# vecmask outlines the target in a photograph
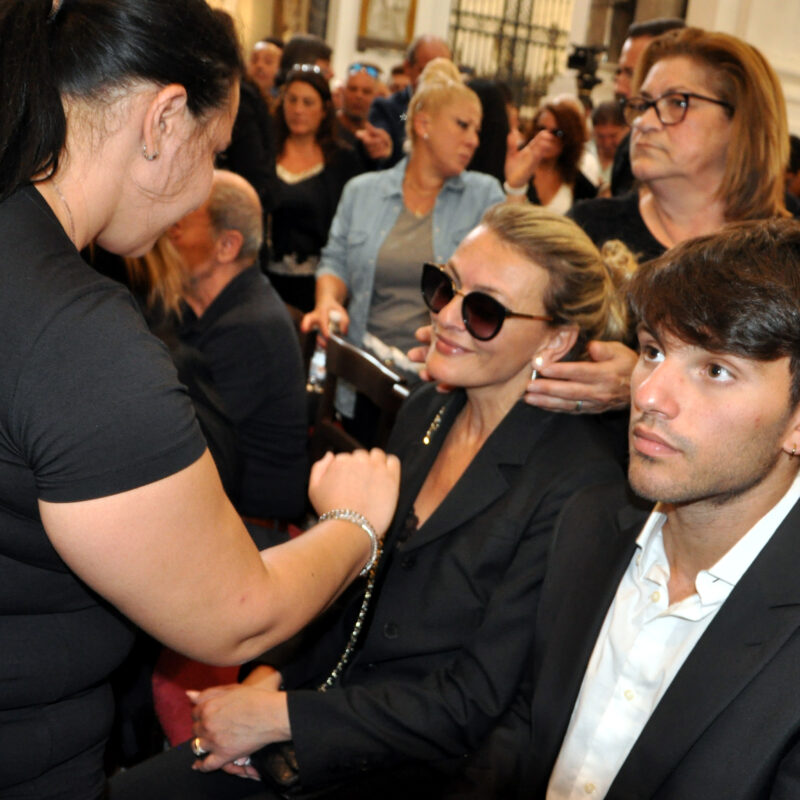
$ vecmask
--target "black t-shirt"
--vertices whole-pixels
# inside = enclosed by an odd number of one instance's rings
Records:
[[[234,278],[214,300],[199,319],[187,307],[178,334],[182,343],[195,349],[202,354],[226,414],[235,427],[240,473],[239,490],[234,502],[241,514],[258,517],[295,518],[304,512],[308,469],[307,448],[307,421],[305,379],[297,335],[284,304],[257,267],[250,267]]]
[[[115,494],[161,479],[193,463],[205,449],[191,405],[164,346],[149,333],[127,289],[97,274],[82,260],[37,190],[27,186],[0,204],[0,365],[0,688],[0,789],[25,786],[31,797],[93,798],[102,790],[102,746],[114,710],[105,679],[127,654],[132,637],[128,623],[71,572],[50,543],[39,516],[37,501],[73,502]]]
[[[645,224],[640,214],[638,193],[634,191],[621,197],[599,198],[576,203],[567,215],[581,227],[599,248],[607,241],[617,239],[624,243],[640,263],[663,254],[666,248],[655,238]]]

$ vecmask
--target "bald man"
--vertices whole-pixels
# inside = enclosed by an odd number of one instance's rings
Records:
[[[289,520],[300,516],[305,508],[307,469],[306,443],[307,431],[305,381],[298,340],[286,308],[256,263],[263,236],[262,213],[258,197],[252,186],[240,176],[226,171],[216,171],[209,200],[171,227],[167,235],[182,258],[184,271],[182,295],[185,306],[177,334],[182,344],[201,353],[225,411],[235,428],[240,467],[237,496],[232,498],[237,509],[248,518]]]

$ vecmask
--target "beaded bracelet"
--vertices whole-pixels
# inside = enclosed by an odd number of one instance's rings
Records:
[[[359,574],[362,577],[367,575],[377,559],[379,551],[379,540],[375,529],[363,515],[350,509],[333,509],[326,512],[319,517],[319,522],[323,522],[331,519],[347,521],[356,524],[366,532],[370,539],[370,555],[365,565]]]

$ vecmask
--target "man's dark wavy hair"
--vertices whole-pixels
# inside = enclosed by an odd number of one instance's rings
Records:
[[[731,354],[761,361],[770,361],[786,356],[790,359],[791,386],[790,395],[792,408],[800,402],[800,221],[780,218],[762,221],[749,221],[730,224],[717,233],[686,241],[644,265],[630,283],[630,301],[635,319],[655,333],[673,335],[681,341],[714,352]]]

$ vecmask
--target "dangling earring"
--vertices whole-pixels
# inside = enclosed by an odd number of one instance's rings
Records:
[[[534,360],[534,367],[533,367],[530,380],[531,382],[535,381],[538,377],[539,372],[543,365],[543,359],[541,356],[537,356]]]
[[[795,456],[796,452],[796,445],[792,445],[792,450],[790,454],[790,458],[792,458]]]

